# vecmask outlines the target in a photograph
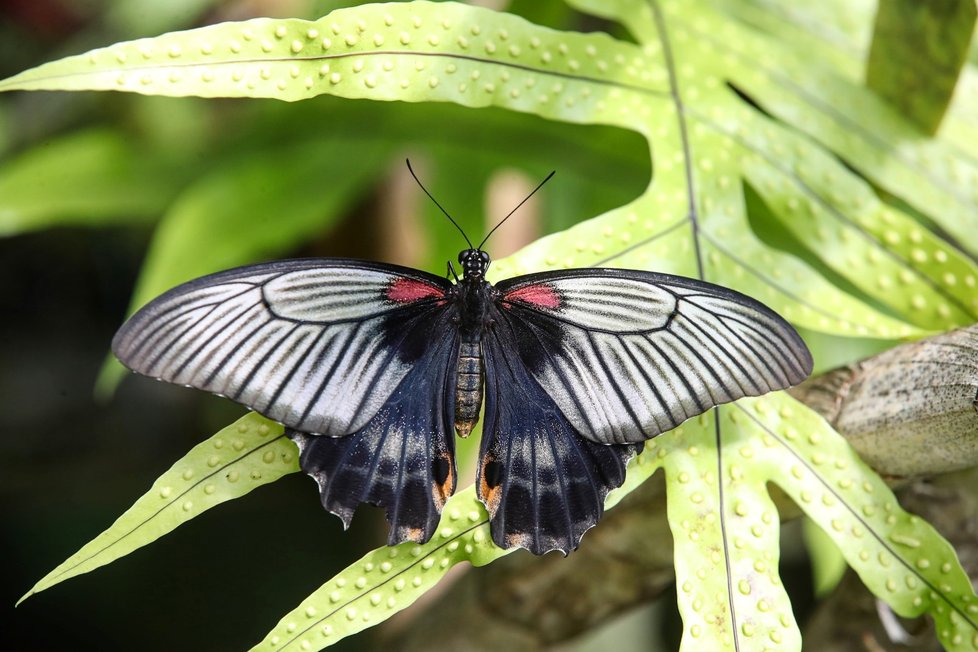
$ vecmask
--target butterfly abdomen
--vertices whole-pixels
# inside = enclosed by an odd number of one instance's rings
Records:
[[[467,437],[478,421],[482,401],[483,389],[483,362],[480,342],[462,342],[460,346],[457,371],[455,413],[455,431],[461,437]]]

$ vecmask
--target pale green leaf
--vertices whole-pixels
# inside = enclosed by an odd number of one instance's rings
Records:
[[[778,514],[765,485],[776,482],[829,536],[870,589],[905,617],[929,613],[937,621],[939,636],[948,649],[963,649],[958,641],[971,641],[978,633],[978,616],[973,612],[978,600],[951,547],[928,524],[902,510],[886,485],[818,415],[780,391],[757,399],[745,399],[718,409],[648,443],[631,472],[647,463],[664,468],[667,476],[668,516],[674,537],[678,599],[684,623],[683,650],[763,649],[773,644],[778,649],[801,649],[800,634],[778,574]]]
[[[72,577],[94,570],[154,541],[207,510],[228,500],[242,496],[254,489],[298,470],[298,454],[295,445],[282,434],[282,427],[254,413],[250,413],[192,449],[154,482],[149,491],[141,497],[108,528],[40,580],[21,600]]]
[[[0,83],[0,90],[53,88],[119,90],[169,95],[242,96],[297,100],[324,92],[344,97],[414,101],[450,101],[473,107],[495,105],[565,121],[610,124],[632,129],[655,140],[657,150],[713,152],[716,158],[698,156],[697,187],[691,189],[694,206],[687,206],[685,164],[671,156],[655,162],[656,178],[646,194],[626,209],[593,220],[588,228],[603,235],[575,242],[572,255],[523,258],[518,269],[532,259],[534,268],[602,264],[672,271],[718,279],[761,299],[803,327],[848,335],[903,337],[920,332],[876,310],[818,277],[802,261],[763,245],[749,230],[739,179],[743,145],[719,128],[692,129],[690,145],[678,123],[671,88],[673,78],[661,43],[655,43],[649,6],[625,2],[601,7],[610,14],[632,11],[632,22],[645,16],[644,49],[600,34],[563,33],[539,27],[518,18],[458,4],[417,2],[397,5],[371,5],[336,11],[320,21],[268,20],[229,23],[116,45],[40,66]],[[731,104],[736,97],[705,70],[683,81],[683,93],[714,105]],[[689,65],[714,65],[715,51],[686,41],[690,50],[682,53]],[[698,240],[692,243],[691,211],[699,220]],[[696,248],[704,269],[691,268]],[[788,193],[804,198],[805,188],[790,187]],[[844,175],[842,166],[835,164],[827,170]]]
[[[410,605],[443,578],[454,565],[463,561],[484,565],[508,553],[492,544],[486,510],[475,496],[474,488],[470,487],[453,496],[445,505],[439,528],[431,540],[424,544],[406,543],[391,547],[383,547],[369,553],[324,584],[283,618],[253,650],[297,651],[316,650],[329,646],[348,636],[377,624]]]
[[[822,418],[781,391],[765,397],[740,401],[732,408],[722,408],[728,422],[724,430],[725,444],[732,431],[751,432],[750,453],[752,468],[762,464],[766,479],[776,483],[829,535],[868,588],[900,614],[907,617],[928,613],[933,617],[941,643],[949,650],[971,649],[972,642],[978,640],[978,598],[952,547],[928,523],[904,511],[884,481],[863,463],[842,437],[835,433]],[[749,512],[745,516],[751,523],[763,518],[763,513]],[[733,454],[744,457],[749,449],[741,448]]]
[[[668,482],[667,513],[674,540],[677,592],[683,623],[682,650],[759,650],[767,646],[788,650],[801,649],[801,635],[784,588],[778,575],[779,521],[777,510],[766,490],[767,470],[759,467],[757,443],[752,434],[724,421],[722,435],[719,421],[737,408],[729,408],[705,415],[652,442],[643,456],[661,456]]]
[[[669,2],[574,0],[573,4],[628,26],[639,45],[596,34],[573,34],[536,27],[519,18],[456,4],[418,2],[340,10],[316,22],[262,20],[225,24],[113,46],[47,64],[0,83],[0,90],[29,89],[118,90],[156,94],[301,99],[319,94],[380,100],[447,101],[470,107],[496,106],[561,121],[613,125],[637,131],[650,141],[654,176],[645,194],[626,205],[540,241],[493,267],[493,278],[548,268],[606,265],[682,273],[729,285],[761,299],[800,326],[830,336],[890,338],[913,336],[978,318],[975,263],[906,212],[881,202],[869,183],[884,189],[959,239],[976,229],[975,161],[946,143],[920,137],[913,127],[858,84],[849,51],[820,65],[803,39],[796,43],[749,27],[705,0]],[[781,394],[721,408],[651,442],[631,466],[625,486],[609,497],[609,506],[661,466],[666,469],[685,649],[799,649],[800,635],[778,575],[778,519],[765,485],[778,483],[831,535],[870,588],[904,614],[932,612],[944,644],[951,648],[975,636],[971,589],[948,547],[930,528],[900,511],[888,490],[822,421]],[[484,514],[469,489],[450,501],[441,532],[429,544],[378,550],[331,581],[284,619],[262,644],[317,649],[381,620],[406,605],[460,560],[484,563],[502,554],[485,536]],[[747,208],[748,186],[795,244],[781,251],[755,232]],[[418,592],[385,578],[396,570],[418,581]],[[467,514],[474,514],[471,533],[458,531]],[[884,570],[902,569],[899,583]],[[738,15],[764,13],[760,4]]]
[[[683,44],[675,56],[688,60],[688,49],[702,52],[692,59],[709,58],[711,73],[730,80],[768,112],[806,134],[826,148],[834,152],[866,178],[921,212],[957,238],[957,244],[973,253],[977,251],[972,235],[978,227],[978,216],[973,207],[977,200],[972,179],[978,178],[978,162],[939,141],[922,136],[918,128],[857,81],[818,64],[808,51],[751,31],[699,5],[692,3],[663,5],[669,28],[682,37]],[[633,22],[635,29],[645,24]]]

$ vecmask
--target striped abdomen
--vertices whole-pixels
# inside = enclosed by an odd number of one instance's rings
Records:
[[[483,370],[481,348],[481,343],[477,342],[463,342],[460,346],[457,371],[455,411],[455,431],[461,437],[467,437],[478,421],[482,401],[483,387]]]

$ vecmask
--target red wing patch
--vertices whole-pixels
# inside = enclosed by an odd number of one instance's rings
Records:
[[[405,304],[431,298],[440,299],[444,298],[445,292],[440,288],[423,281],[404,277],[399,277],[387,287],[386,296],[389,300],[399,303]]]
[[[562,303],[561,297],[558,293],[552,286],[544,284],[531,285],[523,286],[509,292],[502,297],[504,301],[524,303],[538,308],[555,309],[560,307]]]

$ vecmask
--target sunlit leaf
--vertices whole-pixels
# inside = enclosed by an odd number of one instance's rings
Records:
[[[397,546],[380,548],[366,555],[327,582],[288,613],[254,650],[315,650],[331,645],[345,637],[377,624],[410,605],[443,578],[452,567],[463,560],[482,566],[508,553],[492,544],[486,511],[475,495],[474,488],[470,487],[452,497],[445,506],[439,529],[431,540],[424,544],[405,543]]]
[[[157,480],[146,494],[140,498],[108,528],[40,580],[21,600],[72,577],[88,572],[113,561],[153,541],[213,507],[298,470],[298,451],[290,440],[282,434],[282,428],[251,412],[192,449]]]

